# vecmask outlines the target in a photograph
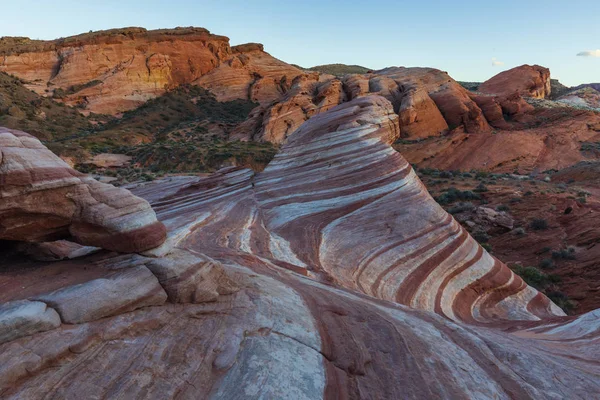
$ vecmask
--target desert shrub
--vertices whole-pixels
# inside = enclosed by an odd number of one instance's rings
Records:
[[[438,203],[443,205],[452,203],[457,201],[480,200],[479,196],[471,191],[461,191],[453,187],[449,187],[446,191],[436,198],[436,200]]]
[[[501,204],[496,207],[497,212],[498,211],[502,211],[506,212],[510,211],[510,209],[507,205]]]
[[[571,312],[575,308],[575,304],[569,299],[567,295],[562,292],[558,291],[548,291],[546,294],[549,299],[553,301],[553,302],[567,313]]]
[[[460,203],[459,203],[453,207],[449,208],[448,211],[451,214],[457,214],[462,212],[471,211],[476,207],[470,202],[462,202]]]
[[[518,275],[529,285],[541,291],[552,283],[555,283],[558,279],[554,276],[551,277],[535,267],[529,266],[517,266],[513,267],[513,271]]]
[[[482,183],[480,183],[474,190],[475,192],[480,193],[487,192],[488,190],[488,188]]]
[[[488,234],[484,232],[478,231],[480,232],[474,232],[472,235],[474,239],[480,243],[487,243],[491,237]]]
[[[548,229],[548,223],[545,219],[539,218],[534,218],[530,223],[530,228],[534,230],[544,230]]]
[[[491,253],[492,251],[492,246],[488,243],[482,243],[480,244],[487,252]]]
[[[545,269],[550,269],[554,267],[554,263],[552,259],[544,259],[540,262],[539,266],[540,268]]]
[[[573,247],[570,247],[566,249],[562,249],[555,251],[552,252],[552,258],[555,259],[573,260],[576,259],[575,250]]]

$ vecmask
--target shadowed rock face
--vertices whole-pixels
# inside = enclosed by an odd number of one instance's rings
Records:
[[[376,95],[360,98],[312,118],[292,136],[279,155],[261,174],[232,167],[207,177],[174,177],[130,187],[136,194],[149,200],[170,232],[164,245],[143,256],[100,254],[0,275],[0,299],[7,301],[31,298],[53,299],[62,312],[80,307],[95,307],[93,302],[71,305],[64,301],[77,290],[98,288],[98,280],[119,278],[126,287],[131,273],[154,273],[171,303],[147,308],[139,296],[133,311],[115,315],[113,302],[108,318],[67,326],[0,344],[0,396],[4,398],[77,398],[89,392],[99,397],[148,398],[454,398],[598,398],[599,316],[596,311],[577,318],[566,317],[543,296],[527,286],[500,262],[492,258],[432,200],[406,161],[389,146],[398,135],[397,117],[390,102]],[[56,281],[48,298],[35,283],[43,280],[42,268]],[[97,276],[85,283],[85,262]],[[97,297],[103,291],[91,290]]]
[[[125,252],[136,252],[151,249],[161,244],[165,238],[165,228],[156,218],[155,214],[146,201],[132,195],[128,191],[101,183],[74,170],[43,146],[39,140],[23,132],[0,127],[0,240],[47,241],[71,236],[81,244]]]

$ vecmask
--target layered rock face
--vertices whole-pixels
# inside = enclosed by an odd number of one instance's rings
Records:
[[[247,170],[227,170],[210,178],[196,181],[177,180],[162,199],[152,199],[153,206],[169,230],[178,232],[171,240],[182,240],[184,246],[225,262],[224,254],[250,253],[311,277],[375,297],[439,313],[456,320],[485,322],[491,319],[535,319],[550,315],[562,315],[562,311],[483,250],[429,195],[406,160],[391,148],[391,143],[399,137],[398,118],[390,102],[379,96],[365,96],[315,116],[301,126],[288,140],[281,151],[263,172],[256,176]],[[141,190],[140,195],[146,197],[150,194]]]
[[[212,34],[204,28],[184,28],[149,31],[142,28],[126,28],[92,33],[51,41],[33,41],[21,38],[1,38],[0,43],[0,70],[14,75],[28,82],[27,86],[40,94],[49,94],[62,99],[67,103],[92,112],[113,114],[134,108],[146,101],[182,84],[197,82],[209,88],[215,88],[220,85],[228,85],[230,94],[226,95],[215,90],[220,99],[227,97],[272,100],[278,97],[280,85],[285,86],[285,77],[289,75],[289,80],[302,73],[298,69],[275,59],[263,51],[261,45],[247,45],[230,48],[228,38]],[[219,67],[219,71],[207,78],[199,79]]]
[[[391,101],[400,117],[402,137],[421,138],[438,135],[457,128],[470,133],[489,131],[489,127],[480,108],[463,88],[444,72],[430,68],[411,68],[395,67],[367,74],[341,77],[300,70],[265,53],[262,45],[253,43],[230,47],[227,37],[214,35],[202,28],[181,28],[170,30],[147,31],[141,28],[126,28],[118,30],[96,32],[48,42],[5,37],[0,42],[0,69],[27,81],[27,86],[40,94],[51,95],[86,111],[113,114],[134,108],[146,101],[182,84],[195,84],[210,90],[220,101],[247,99],[262,104],[253,113],[249,121],[237,130],[233,137],[245,140],[262,140],[280,143],[310,117],[341,103],[364,95],[379,94]]]
[[[128,191],[101,183],[74,170],[52,153],[37,139],[24,132],[0,128],[0,239],[32,242],[53,240],[71,236],[81,244],[125,252],[143,251],[159,246],[165,239],[165,229],[162,223],[158,222],[154,212],[146,201],[132,195]]]
[[[414,68],[394,67],[362,75],[349,75],[341,78],[315,73],[298,76],[280,99],[272,104],[265,104],[254,110],[248,121],[240,126],[233,135],[236,139],[265,140],[280,144],[306,120],[335,106],[362,96],[378,94],[392,102],[394,110],[399,116],[400,135],[405,138],[424,138],[438,135],[454,130],[471,133],[487,132],[491,129],[482,110],[466,90],[444,72],[430,68]]]
[[[0,345],[0,394],[3,398],[78,397],[91,393],[98,397],[159,398],[411,398],[594,398],[598,396],[598,329],[600,317],[596,311],[577,318],[563,317],[560,310],[487,253],[432,200],[406,161],[389,146],[400,133],[392,104],[380,96],[365,96],[316,116],[294,133],[275,160],[261,173],[231,168],[206,177],[174,177],[130,187],[135,193],[149,200],[170,232],[166,244],[143,255],[96,254],[83,259],[31,266],[7,274],[0,269],[0,299],[13,322],[27,300],[40,303],[24,334]],[[56,309],[64,324],[52,330],[56,317],[44,304]],[[85,294],[86,301],[77,302],[77,293]],[[132,287],[135,275],[141,284]]]
[[[478,91],[487,94],[505,97],[515,94],[522,96],[538,98],[543,99],[549,97],[551,93],[550,70],[538,65],[524,65],[499,73],[479,86]]]

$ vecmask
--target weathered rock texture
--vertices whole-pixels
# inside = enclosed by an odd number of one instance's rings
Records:
[[[43,146],[39,140],[24,132],[0,128],[0,240],[45,241],[59,239],[70,236],[79,243],[124,252],[134,252],[147,250],[158,246],[165,240],[165,228],[156,218],[155,214],[146,201],[132,195],[128,191],[101,183],[74,170]]]
[[[39,243],[35,242],[22,242],[18,247],[19,251],[31,258],[38,261],[56,261],[66,259],[71,259],[81,257],[101,250],[100,248],[89,246],[85,246],[66,240],[60,240],[52,242],[43,242]]]
[[[599,395],[598,332],[600,317],[596,311],[577,318],[564,317],[560,310],[483,250],[463,229],[433,201],[406,161],[389,146],[400,133],[392,104],[378,95],[360,98],[314,117],[293,134],[276,159],[261,173],[231,168],[207,177],[170,178],[141,185],[134,192],[150,200],[170,234],[156,261],[140,256],[97,255],[89,259],[99,274],[147,265],[163,285],[174,279],[185,284],[183,277],[214,262],[215,279],[223,272],[236,287],[201,304],[170,304],[145,308],[8,342],[0,346],[0,394],[3,398],[78,397],[90,392],[99,397],[158,398],[491,398],[595,398]],[[42,265],[16,276],[0,275],[0,283],[9,289],[0,293],[0,300],[37,296],[14,288],[22,282],[42,279],[35,271],[49,267]],[[82,260],[70,260],[51,267],[70,277],[63,287],[80,274]]]
[[[543,99],[549,97],[551,93],[550,70],[538,65],[523,65],[500,73],[480,85],[477,91],[488,94],[505,97],[515,94],[527,97],[531,97]]]
[[[487,132],[491,130],[482,111],[466,90],[444,72],[430,68],[414,68],[394,67],[362,75],[348,75],[342,78],[315,73],[302,75],[296,78],[278,101],[272,104],[265,104],[254,110],[248,121],[238,128],[233,136],[241,139],[262,140],[281,143],[305,121],[315,115],[326,111],[336,105],[363,96],[377,94],[387,98],[393,105],[394,111],[400,116],[398,120],[401,136],[408,138],[422,138],[439,135],[456,129],[470,133]]]
[[[143,307],[161,305],[165,303],[167,295],[156,278],[144,265],[127,268],[122,271],[118,271],[105,277],[65,288],[40,296],[36,299],[56,309],[64,323],[74,324],[92,321],[109,316],[125,313]]]
[[[472,169],[511,173],[516,170],[522,173],[537,172],[553,169],[560,170],[586,160],[598,160],[598,153],[590,152],[582,152],[582,143],[593,143],[600,142],[600,113],[564,107],[547,107],[542,106],[529,113],[521,115],[526,122],[522,123],[515,121],[511,130],[501,130],[475,135],[470,135],[460,132],[455,132],[443,138],[432,138],[426,141],[398,144],[397,148],[411,163],[423,168],[433,168],[468,171]]]
[[[21,300],[0,304],[0,344],[14,340],[24,336],[29,336],[39,332],[42,332],[58,328],[61,323],[59,316],[54,309],[48,308],[46,304],[36,301]]]
[[[277,98],[285,83],[302,72],[298,69],[275,59],[262,50],[262,45],[254,44],[230,47],[228,38],[212,34],[204,28],[184,28],[149,31],[142,28],[125,28],[79,35],[52,41],[34,41],[24,38],[0,38],[0,71],[5,71],[27,81],[27,86],[40,94],[48,94],[89,111],[100,113],[116,113],[134,108],[146,101],[182,84],[196,82],[214,90],[219,99],[232,98],[250,98],[254,100],[269,101]],[[228,87],[226,94],[218,88]],[[203,77],[216,69],[209,77]]]

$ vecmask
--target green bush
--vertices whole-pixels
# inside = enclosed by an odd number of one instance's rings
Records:
[[[534,218],[530,223],[530,228],[534,230],[545,230],[549,228],[548,222],[544,219],[538,218]]]
[[[443,205],[452,203],[457,201],[479,200],[481,197],[471,191],[460,191],[454,187],[450,187],[442,194],[435,199],[438,203]]]
[[[447,210],[450,214],[456,214],[468,211],[471,211],[475,209],[475,206],[470,202],[462,202],[455,205],[457,206],[452,207]]]
[[[488,190],[488,188],[482,183],[480,183],[474,190],[475,192],[480,193],[487,192]]]
[[[562,249],[555,251],[552,252],[552,258],[555,259],[559,259],[572,260],[576,259],[575,250],[572,246],[567,249]]]
[[[569,313],[575,308],[575,304],[569,299],[567,295],[559,291],[548,291],[546,294],[548,298],[567,313]]]
[[[529,285],[541,291],[552,283],[557,281],[557,276],[550,277],[546,274],[538,269],[534,267],[530,266],[525,267],[521,266],[517,266],[512,269],[518,275]]]

